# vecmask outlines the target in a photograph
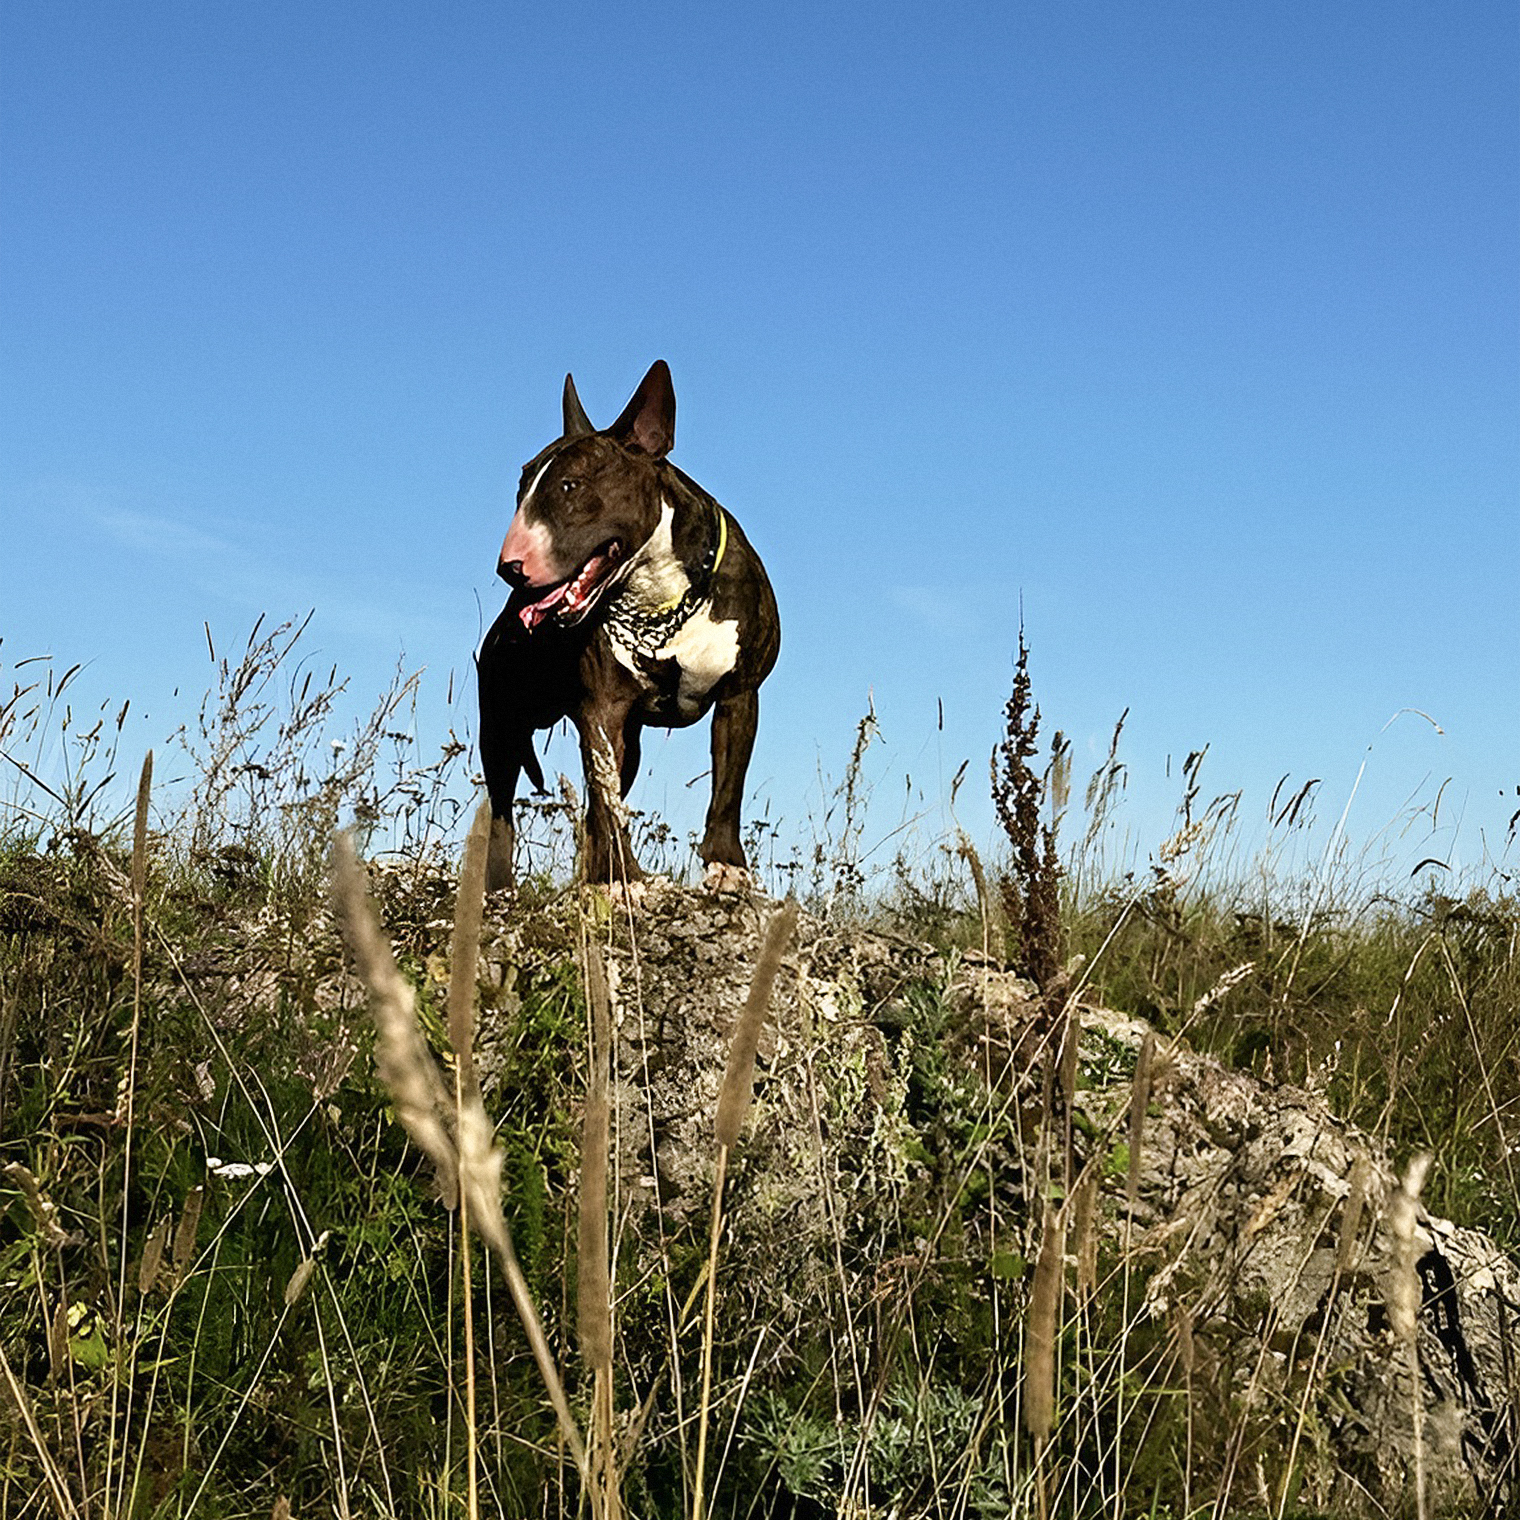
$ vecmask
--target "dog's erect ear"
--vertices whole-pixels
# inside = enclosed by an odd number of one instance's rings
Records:
[[[592,433],[595,429],[582,406],[575,388],[572,375],[566,374],[563,395],[563,433],[565,437],[577,437]]]
[[[614,439],[633,445],[655,458],[663,458],[674,445],[675,399],[670,372],[665,360],[657,360],[650,368],[622,413],[607,431]]]

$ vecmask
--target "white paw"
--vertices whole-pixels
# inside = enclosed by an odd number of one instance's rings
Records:
[[[614,904],[636,909],[643,903],[649,892],[649,886],[646,880],[642,878],[631,882],[616,882],[608,885],[606,889],[609,900]]]
[[[715,894],[745,893],[751,890],[753,883],[749,872],[743,868],[726,863],[717,862],[707,865],[704,877],[704,889]]]

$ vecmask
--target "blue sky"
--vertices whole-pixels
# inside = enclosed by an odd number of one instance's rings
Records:
[[[1073,736],[1079,785],[1126,707],[1131,827],[1150,846],[1166,832],[1183,754],[1209,743],[1205,791],[1245,789],[1244,813],[1258,817],[1280,776],[1321,777],[1332,822],[1376,741],[1349,828],[1371,833],[1423,784],[1451,777],[1434,851],[1468,863],[1500,844],[1520,777],[1520,150],[1520,30],[1510,3],[606,6],[18,3],[0,10],[0,505],[5,521],[0,657],[87,662],[80,691],[134,699],[137,742],[161,744],[208,680],[202,621],[231,644],[257,617],[317,608],[309,645],[369,695],[401,655],[429,669],[422,723],[442,731],[444,694],[502,600],[492,573],[519,467],[557,431],[559,384],[571,368],[593,419],[609,421],[655,356],[671,362],[680,404],[675,459],[736,513],[772,568],[786,627],[782,663],[768,685],[752,782],[775,814],[798,819],[817,806],[819,768],[837,777],[870,692],[884,734],[867,767],[895,808],[905,770],[933,804],[963,758],[972,763],[959,814],[986,838],[983,776],[1006,696],[1021,606],[1046,725]],[[643,802],[680,808],[703,741],[652,741]]]

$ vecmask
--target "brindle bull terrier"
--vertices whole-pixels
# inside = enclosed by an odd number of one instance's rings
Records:
[[[520,772],[544,790],[532,734],[569,716],[579,733],[589,801],[582,861],[585,880],[632,882],[641,876],[619,811],[609,804],[609,773],[625,796],[637,775],[643,726],[686,727],[712,711],[712,795],[700,852],[711,884],[742,882],[746,861],[740,837],[741,795],[757,729],[758,689],[775,664],[781,639],[777,605],[766,572],[738,523],[717,501],[666,459],[674,441],[675,399],[668,365],[656,361],[617,420],[604,431],[592,426],[567,375],[563,395],[563,435],[523,467],[515,514],[499,553],[498,574],[514,589],[479,653],[480,753],[493,812],[487,885],[512,882],[512,808]]]

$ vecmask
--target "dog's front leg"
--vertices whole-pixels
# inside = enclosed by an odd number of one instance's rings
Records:
[[[631,754],[632,768],[637,769],[638,741],[637,724],[631,724],[629,705],[602,703],[576,715],[588,795],[582,874],[588,883],[638,882],[643,874],[633,855],[626,823],[627,814],[622,799],[633,777],[629,774],[629,727],[633,727]]]
[[[711,743],[712,765],[712,794],[700,856],[709,867],[729,866],[743,871],[747,865],[740,837],[740,815],[745,779],[754,744],[758,721],[758,692],[749,689],[719,701],[713,710]]]

